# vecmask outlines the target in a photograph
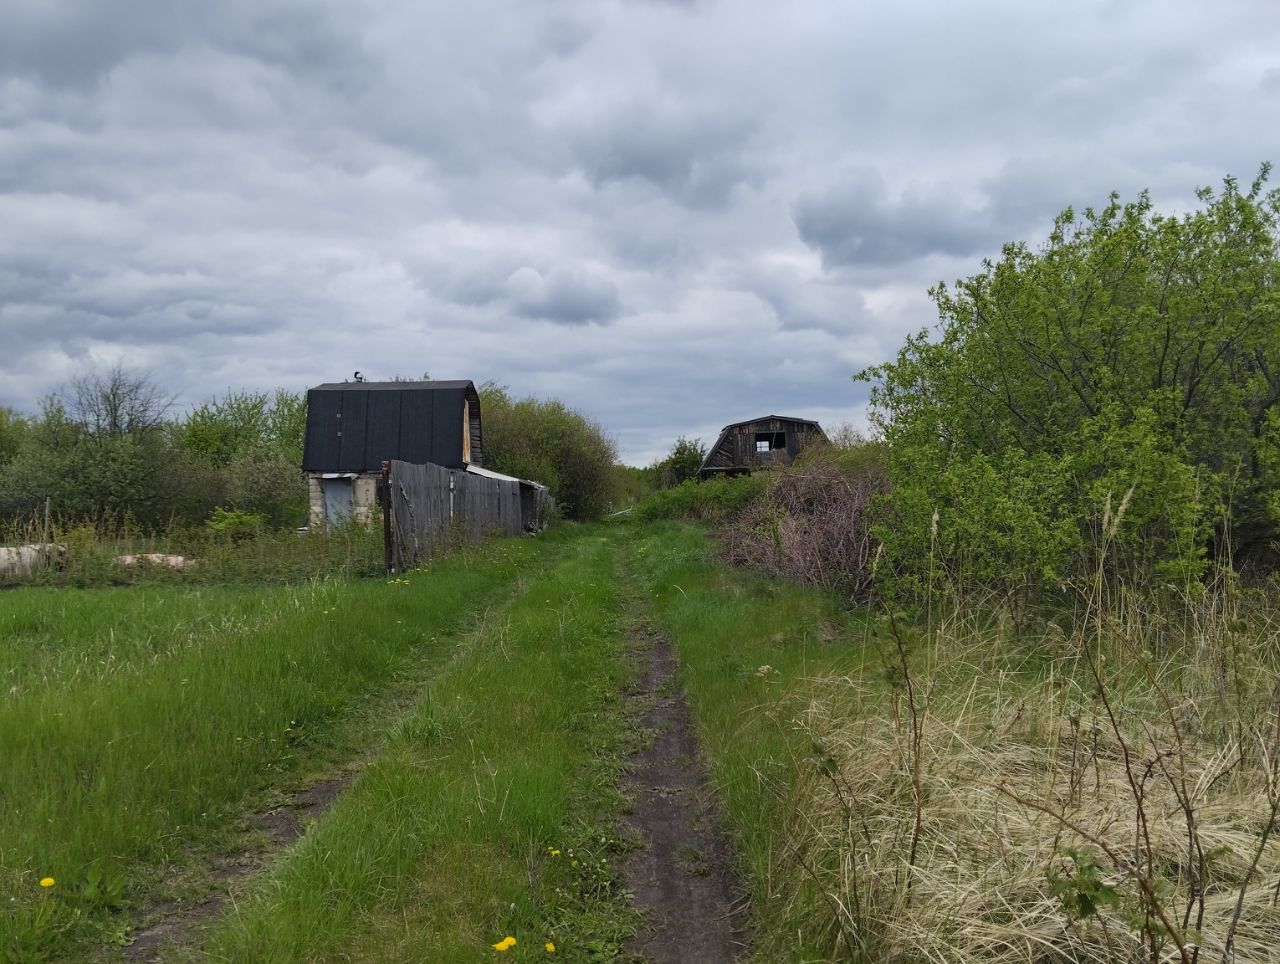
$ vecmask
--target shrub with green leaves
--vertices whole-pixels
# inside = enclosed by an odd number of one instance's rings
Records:
[[[266,527],[268,520],[265,516],[236,509],[217,507],[204,525],[210,533],[235,540],[250,538],[258,534]]]
[[[1245,556],[1266,550],[1278,534],[1280,466],[1280,260],[1276,257],[1280,193],[1265,189],[1269,165],[1246,191],[1229,178],[1219,192],[1199,191],[1200,207],[1178,217],[1157,213],[1147,193],[1127,204],[1114,195],[1101,210],[1063,211],[1041,249],[1011,243],[976,276],[931,290],[942,320],[936,338],[924,330],[908,340],[895,361],[866,370],[859,377],[872,382],[873,419],[889,444],[894,507],[882,534],[886,548],[901,571],[919,573],[931,561],[958,562],[981,577],[1046,586],[1106,567],[1138,582],[1183,584],[1201,574],[1210,551]]]
[[[663,519],[681,519],[718,522],[734,518],[764,490],[766,479],[764,475],[743,475],[744,476],[714,478],[703,481],[690,480],[668,489],[654,492],[636,506],[635,517],[645,521]]]

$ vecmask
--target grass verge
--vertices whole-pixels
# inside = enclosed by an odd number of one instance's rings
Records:
[[[865,660],[867,626],[860,616],[843,611],[833,596],[815,590],[757,579],[716,562],[704,530],[668,522],[641,530],[632,563],[649,596],[655,620],[676,644],[681,663],[681,679],[693,710],[704,755],[723,804],[725,823],[737,846],[742,881],[751,898],[750,944],[758,961],[822,960],[831,935],[821,893],[805,878],[789,839],[808,761],[815,754],[809,739],[791,723],[809,699],[809,680],[860,665]]]

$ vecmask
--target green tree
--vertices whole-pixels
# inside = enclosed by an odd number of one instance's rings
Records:
[[[6,463],[15,457],[29,437],[31,430],[30,422],[18,412],[0,405],[0,465]]]
[[[72,417],[57,397],[46,399],[40,416],[31,423],[28,439],[0,473],[0,510],[9,515],[23,515],[37,510],[48,497],[57,511],[66,516],[89,518],[134,516],[145,521],[157,521],[163,513],[161,478],[166,462],[165,437],[155,424],[135,433],[118,433],[95,422],[86,423]]]
[[[216,506],[226,506],[261,515],[278,525],[299,525],[306,517],[306,486],[300,468],[306,402],[301,394],[279,390],[274,393],[233,392],[197,406],[183,422],[169,420],[169,396],[146,375],[117,367],[104,374],[83,374],[59,394],[45,400],[39,416],[25,420],[0,408],[0,515],[20,516],[37,510],[48,497],[58,513],[68,517],[121,519],[128,517],[153,528],[175,522],[202,523]]]
[[[707,449],[700,439],[691,439],[680,436],[667,456],[651,465],[649,469],[658,488],[670,488],[690,480],[697,479],[703,462],[706,457]]]
[[[615,507],[634,505],[638,503],[655,490],[654,476],[650,469],[632,466],[619,463],[613,467],[613,479],[611,489]]]
[[[213,500],[203,511],[202,516],[218,505],[266,516],[275,525],[298,524],[305,518],[306,492],[300,466],[306,414],[304,395],[279,389],[273,394],[262,392],[232,392],[196,406],[176,432],[181,448],[195,460],[184,491],[192,495],[195,488],[204,488],[204,498]],[[209,484],[202,486],[195,476],[202,464]]]
[[[484,436],[485,466],[496,471],[538,481],[548,486],[566,518],[584,520],[598,517],[613,498],[614,465],[617,455],[616,446],[598,424],[556,400],[529,398],[513,400],[505,386],[487,383],[479,388]]]
[[[861,373],[873,383],[873,419],[889,444],[895,510],[885,543],[904,566],[939,555],[966,562],[988,575],[1034,579],[1039,585],[1090,570],[1104,545],[1110,565],[1138,578],[1188,578],[1201,570],[1208,547],[1248,552],[1274,539],[1277,519],[1271,506],[1280,460],[1271,459],[1280,389],[1280,268],[1276,253],[1280,195],[1266,189],[1268,166],[1246,192],[1228,178],[1220,192],[1199,191],[1200,207],[1177,218],[1156,212],[1147,193],[1126,204],[1113,195],[1101,210],[1063,211],[1041,249],[1013,243],[972,278],[931,290],[942,321],[936,338],[923,331],[909,339],[895,361]]]
[[[214,465],[228,465],[235,461],[264,451],[268,446],[269,396],[259,392],[228,392],[224,397],[205,402],[192,410],[178,431],[179,443],[189,451]]]

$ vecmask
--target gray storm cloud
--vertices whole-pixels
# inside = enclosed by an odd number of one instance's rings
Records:
[[[82,366],[123,360],[148,367],[188,405],[230,388],[304,387],[359,369],[374,376],[427,371],[561,397],[613,431],[630,461],[654,458],[680,434],[697,435],[766,410],[836,420],[861,418],[867,390],[849,375],[892,354],[905,333],[933,322],[927,286],[972,272],[1006,240],[1036,240],[1059,209],[1149,187],[1157,203],[1175,209],[1229,172],[1247,180],[1275,151],[1280,108],[1280,24],[1263,1],[1091,3],[1050,7],[983,0],[975,4],[852,5],[831,0],[798,6],[756,0],[421,4],[400,0],[231,0],[219,4],[14,0],[0,35],[0,404],[28,411]]]

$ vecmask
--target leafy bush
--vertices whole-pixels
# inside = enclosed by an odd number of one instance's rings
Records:
[[[1124,205],[1113,195],[1104,209],[1062,213],[1042,250],[1014,243],[976,276],[931,291],[942,318],[936,341],[923,331],[910,339],[895,360],[860,375],[873,383],[873,418],[888,442],[895,507],[881,533],[895,565],[918,574],[933,562],[958,563],[975,575],[1032,589],[1106,570],[1138,583],[1185,585],[1202,574],[1209,552],[1255,554],[1272,544],[1280,518],[1272,495],[1280,478],[1280,460],[1274,457],[1280,384],[1280,261],[1277,257],[1280,193],[1264,190],[1268,167],[1245,193],[1229,178],[1221,192],[1200,191],[1201,208],[1178,218],[1157,214],[1146,194]]]
[[[217,507],[205,523],[205,527],[212,533],[234,540],[241,540],[255,536],[265,528],[268,521],[265,516],[234,509]]]
[[[185,418],[169,418],[170,401],[146,375],[115,368],[104,374],[81,376],[61,395],[45,399],[40,414],[28,420],[0,408],[0,518],[19,519],[43,506],[47,498],[59,515],[102,523],[127,514],[143,527],[159,531],[173,524],[200,525],[218,505],[266,516],[272,525],[293,528],[306,520],[307,494],[300,465],[305,403],[301,394],[278,391],[272,396],[259,393],[234,393],[199,406]]]
[[[647,470],[656,488],[669,488],[684,482],[697,479],[703,462],[707,454],[707,446],[699,439],[690,439],[684,436],[680,436],[666,457],[653,463]]]
[[[484,432],[484,464],[488,469],[546,484],[565,518],[581,521],[600,517],[613,496],[617,452],[615,444],[598,424],[556,400],[527,399],[513,400],[505,387],[489,383],[479,388]]]
[[[766,479],[762,474],[709,479],[704,481],[687,481],[668,489],[653,492],[636,506],[635,517],[645,521],[664,519],[682,519],[721,522],[732,519],[765,489]]]

